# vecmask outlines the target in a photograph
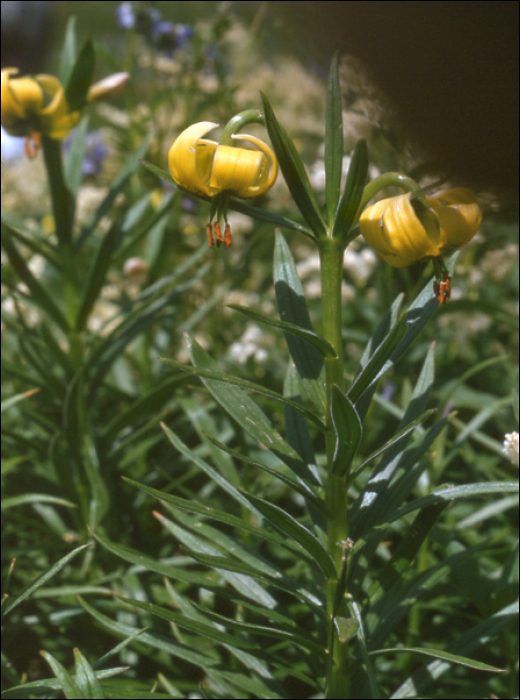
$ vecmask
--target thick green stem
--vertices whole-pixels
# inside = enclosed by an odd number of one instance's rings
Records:
[[[340,240],[327,237],[320,240],[323,329],[323,335],[336,350],[337,358],[325,359],[326,377],[327,407],[326,422],[327,426],[326,447],[328,471],[326,500],[329,514],[328,529],[328,550],[333,559],[339,575],[341,566],[342,546],[348,535],[347,520],[347,498],[345,478],[332,474],[332,467],[335,448],[335,438],[331,410],[332,388],[334,384],[344,391],[344,366],[341,327],[341,294],[344,247]],[[347,687],[348,650],[345,644],[339,644],[336,638],[334,618],[333,614],[336,595],[337,581],[329,581],[327,587],[327,611],[329,619],[329,650],[330,656],[327,684],[327,698],[348,698]],[[344,605],[342,602],[338,614],[342,614]]]
[[[63,171],[61,147],[61,141],[43,137],[42,142],[43,155],[48,178],[57,238],[61,248],[66,245],[70,246],[72,241],[72,232],[74,212],[74,202],[64,180]]]
[[[72,239],[74,216],[74,201],[66,184],[63,172],[61,142],[56,140],[42,137],[42,146],[49,185],[60,259],[63,267],[63,275],[65,310],[67,320],[70,330],[68,339],[69,343],[70,357],[75,367],[80,368],[82,361],[82,354],[80,338],[74,330],[78,308],[79,296],[76,273],[76,265]]]

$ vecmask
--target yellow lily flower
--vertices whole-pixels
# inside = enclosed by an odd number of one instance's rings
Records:
[[[430,208],[420,220],[412,205],[410,193],[382,200],[364,210],[359,220],[360,231],[368,244],[387,262],[396,267],[405,267],[430,257],[436,258],[442,254],[461,247],[474,237],[478,230],[482,219],[482,212],[474,195],[470,190],[463,188],[453,188],[433,197],[425,197]]]
[[[225,199],[230,196],[247,199],[257,197],[268,191],[275,182],[278,171],[277,161],[271,148],[261,140],[251,135],[243,134],[234,134],[231,139],[247,141],[258,148],[255,150],[220,144],[202,137],[219,125],[211,122],[200,122],[190,126],[179,135],[169,150],[168,163],[173,180],[184,189],[194,194],[211,198],[220,197],[225,220]],[[218,221],[215,225],[217,247],[222,241],[229,247],[231,240],[229,226],[226,220],[226,237],[221,235]],[[213,247],[213,235],[210,221],[208,225],[208,240]]]
[[[12,78],[19,72],[17,68],[9,68],[1,71],[1,122],[7,133],[13,136],[29,136],[34,133],[41,134],[53,139],[63,139],[77,123],[80,117],[80,111],[70,112],[63,87],[56,77],[44,74],[31,77]]]

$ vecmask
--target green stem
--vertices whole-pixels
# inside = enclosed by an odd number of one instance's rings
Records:
[[[61,141],[48,138],[42,136],[42,145],[44,160],[48,178],[57,238],[61,247],[71,245],[74,213],[74,202],[64,180],[63,171],[61,147]]]
[[[328,550],[335,563],[338,576],[341,569],[342,544],[348,538],[347,515],[347,492],[344,478],[332,474],[333,457],[335,448],[335,438],[331,410],[332,387],[335,383],[344,392],[344,363],[343,358],[341,310],[341,293],[344,246],[338,238],[323,237],[319,242],[321,264],[323,335],[336,350],[337,358],[325,359],[327,404],[326,421],[327,425],[326,448],[328,471],[326,499],[329,514],[328,529]],[[347,698],[348,679],[347,675],[348,661],[348,647],[336,640],[334,617],[337,581],[328,580],[327,585],[327,610],[329,622],[329,662],[326,698]],[[339,606],[338,615],[346,614],[344,610],[344,595]]]
[[[220,145],[233,146],[235,145],[234,140],[232,136],[238,133],[246,125],[250,123],[255,123],[265,126],[265,119],[262,113],[256,109],[250,109],[241,112],[233,117],[226,125],[223,130],[219,141]]]
[[[367,184],[364,189],[363,194],[358,211],[361,212],[372,198],[381,190],[387,187],[394,186],[416,195],[415,199],[426,208],[430,207],[424,195],[420,193],[422,188],[411,178],[396,172],[388,172],[376,178]]]
[[[42,137],[42,144],[44,161],[48,179],[57,238],[59,256],[63,267],[64,293],[66,318],[70,329],[68,338],[71,359],[76,367],[80,367],[82,354],[80,339],[74,330],[79,300],[77,285],[75,258],[72,239],[74,216],[74,201],[66,184],[63,172],[61,141]]]

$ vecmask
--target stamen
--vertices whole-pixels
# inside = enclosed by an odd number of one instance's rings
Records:
[[[217,221],[215,224],[215,231],[216,243],[217,247],[220,247],[221,243],[225,242],[225,240],[224,236],[221,231],[220,225]]]
[[[32,132],[25,138],[24,147],[24,151],[26,156],[31,160],[37,157],[40,149],[41,141],[40,134],[37,132]]]
[[[231,235],[231,230],[230,226],[228,222],[226,222],[225,227],[225,248],[228,249],[231,245],[232,240]]]
[[[208,242],[210,248],[213,248],[215,243],[214,242],[212,227],[211,223],[208,223],[207,226],[206,230]]]

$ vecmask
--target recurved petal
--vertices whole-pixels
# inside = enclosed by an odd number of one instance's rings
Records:
[[[396,267],[405,267],[411,265],[426,255],[422,249],[418,250],[416,240],[423,240],[426,233],[421,223],[417,218],[408,197],[408,203],[402,201],[394,202],[401,197],[384,199],[377,202],[363,211],[359,221],[360,230],[366,242],[390,264]]]
[[[70,112],[63,87],[56,77],[49,75],[43,74],[37,76],[38,82],[42,88],[48,103],[40,112],[39,120],[42,133],[47,136],[54,139],[63,139],[77,123],[80,117],[80,112]]]
[[[209,184],[213,159],[218,143],[201,138],[207,133],[219,125],[211,122],[200,122],[190,126],[179,135],[170,148],[168,155],[168,166],[173,179],[180,186],[191,192],[211,196],[216,193],[210,189]]]
[[[432,206],[438,214],[441,230],[441,252],[458,248],[470,241],[478,231],[482,220],[482,212],[475,195],[467,188],[453,188],[442,193],[431,200]]]
[[[35,79],[30,77],[12,78],[11,76],[18,74],[18,68],[8,68],[1,71],[1,121],[6,131],[18,121],[36,113],[40,109],[43,104],[44,99],[43,92]]]
[[[278,163],[274,153],[270,147],[262,140],[254,136],[247,134],[235,134],[232,138],[238,140],[245,140],[255,145],[264,156],[260,162],[260,167],[256,175],[255,181],[246,188],[236,195],[242,198],[250,198],[257,197],[263,194],[271,188],[276,180],[278,173]]]

